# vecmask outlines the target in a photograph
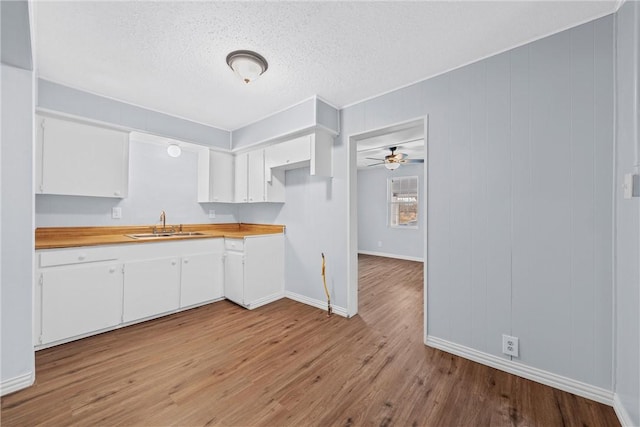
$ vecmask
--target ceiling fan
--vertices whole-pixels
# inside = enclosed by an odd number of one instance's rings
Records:
[[[424,163],[424,159],[408,159],[406,154],[402,153],[396,153],[397,147],[388,147],[392,154],[386,155],[384,159],[366,157],[370,160],[376,160],[380,163],[374,163],[367,166],[374,166],[382,164],[389,170],[394,170],[398,168],[401,164],[412,163]]]

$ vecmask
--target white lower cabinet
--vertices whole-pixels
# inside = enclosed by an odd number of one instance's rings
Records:
[[[182,257],[181,282],[180,307],[183,308],[224,297],[224,271],[222,247],[222,242],[220,242],[220,250],[213,252],[188,255]]]
[[[37,338],[36,344],[46,344],[70,337],[81,335],[115,326],[121,322],[122,310],[122,280],[121,265],[115,264],[87,265],[52,269],[48,269],[42,272],[39,279],[40,283],[41,313],[40,320],[41,330]]]
[[[160,314],[174,310],[179,307],[180,293],[180,258],[175,257],[157,259],[125,263],[124,269],[123,322],[128,322]]]
[[[224,297],[244,307],[252,309],[284,297],[284,234],[275,234],[232,239],[213,238],[125,245],[113,245],[62,249],[38,250],[34,299],[34,347],[41,348],[59,344],[131,323],[156,317],[217,300]]]
[[[159,316],[223,298],[224,278],[223,262],[224,238],[213,238],[137,244],[71,248],[65,249],[38,250],[34,298],[34,347],[41,348],[59,344],[134,322]]]
[[[252,236],[241,239],[225,239],[225,297],[230,300],[249,309],[253,309],[284,297],[284,235],[274,235]]]

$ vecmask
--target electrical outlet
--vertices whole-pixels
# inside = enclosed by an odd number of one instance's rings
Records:
[[[209,219],[215,219],[216,217],[216,215],[215,210],[209,210],[209,211],[208,215]]]
[[[112,219],[121,219],[122,217],[122,208],[120,207],[113,207],[112,210]]]
[[[507,355],[518,357],[519,353],[519,339],[516,337],[510,336],[503,334],[502,337],[503,339],[502,352]]]

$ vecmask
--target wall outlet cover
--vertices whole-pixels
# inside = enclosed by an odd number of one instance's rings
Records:
[[[215,210],[209,210],[209,211],[208,215],[209,219],[215,219],[216,217],[216,215]]]
[[[122,217],[122,208],[120,207],[113,207],[112,210],[112,219],[121,219]]]
[[[503,334],[502,337],[503,342],[502,343],[502,351],[504,354],[516,357],[519,357],[519,339],[516,337],[510,336]]]

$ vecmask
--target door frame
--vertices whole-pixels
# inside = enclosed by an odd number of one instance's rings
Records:
[[[423,201],[423,254],[425,266],[428,259],[428,177],[429,115],[390,124],[383,127],[369,129],[346,136],[348,156],[347,191],[347,198],[348,202],[347,213],[347,317],[354,317],[358,312],[358,213],[357,180],[357,144],[359,140],[387,131],[391,128],[414,125],[418,125],[421,120],[424,127],[424,181],[421,186]],[[425,267],[423,280],[424,292],[423,310],[424,316],[424,329],[423,340],[426,345],[427,331],[428,271]]]

